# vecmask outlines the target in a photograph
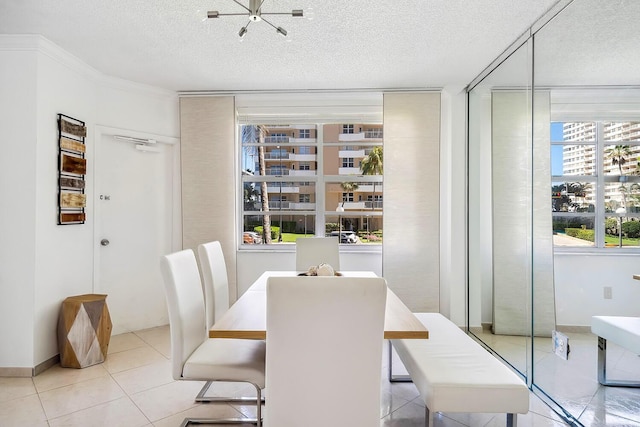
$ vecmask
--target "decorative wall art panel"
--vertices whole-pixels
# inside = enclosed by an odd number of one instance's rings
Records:
[[[59,181],[59,185],[61,188],[72,189],[80,190],[85,188],[85,182],[83,178],[61,177],[60,177]]]
[[[85,176],[87,172],[87,163],[85,158],[86,148],[85,139],[87,130],[84,122],[62,114],[58,114],[58,144],[59,148],[58,163],[58,224],[83,224],[86,219],[86,212]]]
[[[63,173],[83,175],[86,173],[86,159],[78,157],[72,155],[62,154],[62,166],[61,168]]]
[[[81,138],[86,137],[86,127],[84,126],[84,122],[81,122],[68,116],[60,115],[60,128],[61,132]]]
[[[82,223],[84,222],[86,218],[86,214],[84,213],[61,213],[59,219],[60,223]]]
[[[86,195],[81,193],[61,192],[60,195],[60,208],[84,208],[86,205]]]
[[[85,147],[84,143],[64,137],[60,138],[60,148],[64,150],[79,153],[85,153]]]

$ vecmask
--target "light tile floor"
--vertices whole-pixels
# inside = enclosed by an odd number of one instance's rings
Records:
[[[534,383],[545,393],[581,424],[588,427],[611,426],[640,426],[640,388],[606,387],[599,384],[597,378],[597,338],[593,333],[564,332],[569,337],[570,351],[568,361],[553,354],[551,338],[534,337]],[[475,333],[481,340],[522,372],[526,372],[527,339],[523,337],[494,335],[489,332]],[[607,374],[609,379],[622,379],[640,382],[640,357],[611,342],[607,342]]]
[[[117,426],[122,427],[153,426],[160,427],[179,426],[184,417],[238,417],[255,415],[252,405],[196,404],[193,399],[203,385],[198,382],[174,381],[171,377],[169,330],[167,326],[112,336],[107,360],[102,364],[82,369],[71,369],[55,366],[33,378],[0,378],[0,426],[7,427]],[[410,383],[388,383],[387,378],[388,361],[385,342],[384,360],[381,369],[382,381],[380,417],[380,425],[401,427],[424,426],[425,409],[415,387]],[[446,414],[438,414],[434,423],[438,427],[483,426],[505,426],[505,414]],[[518,415],[519,427],[538,426],[566,426],[554,412],[532,393],[530,411],[527,415]],[[229,384],[218,384],[214,393],[222,395],[245,394],[249,389]],[[593,414],[602,414],[608,404],[602,403],[600,407],[591,405]]]

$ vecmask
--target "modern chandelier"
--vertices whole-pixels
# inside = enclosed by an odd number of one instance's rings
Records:
[[[279,26],[276,26],[263,17],[266,15],[290,15],[294,17],[303,17],[303,9],[295,9],[290,12],[262,12],[261,8],[265,0],[249,0],[249,6],[247,7],[237,0],[232,0],[246,10],[246,12],[238,13],[221,13],[218,11],[208,11],[207,16],[209,18],[218,18],[222,16],[233,16],[235,15],[240,16],[244,15],[249,17],[248,23],[239,30],[238,34],[240,38],[244,37],[247,32],[248,26],[253,22],[263,21],[265,22],[276,30],[276,32],[286,37],[288,32],[283,28]]]

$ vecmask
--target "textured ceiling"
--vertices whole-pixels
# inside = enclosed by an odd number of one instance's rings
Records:
[[[579,0],[572,3],[560,14],[536,34],[535,47],[536,64],[535,71],[537,85],[560,86],[605,86],[640,85],[640,0]]]
[[[238,31],[247,21],[246,17],[222,17],[216,20],[203,20],[207,10],[234,12],[243,10],[231,0],[81,0],[0,0],[0,34],[40,34],[104,74],[175,91],[226,90],[281,90],[419,88],[468,83],[554,4],[557,0],[391,0],[369,1],[319,0],[265,0],[263,11],[313,10],[313,20],[274,15],[270,21],[287,29],[290,37],[284,38],[264,22],[252,23],[243,42],[239,42]]]

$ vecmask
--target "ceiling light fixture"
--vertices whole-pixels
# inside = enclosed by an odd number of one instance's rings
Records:
[[[218,11],[208,11],[207,18],[218,18],[222,16],[249,16],[249,21],[245,26],[241,27],[238,33],[239,37],[243,38],[247,32],[247,28],[251,22],[263,21],[265,22],[276,30],[276,32],[286,37],[287,35],[287,30],[279,26],[276,26],[263,17],[266,15],[289,15],[295,17],[304,17],[303,9],[296,9],[289,12],[262,12],[262,6],[265,0],[249,0],[249,6],[247,7],[237,0],[232,0],[246,10],[246,12],[238,13],[221,13]]]

